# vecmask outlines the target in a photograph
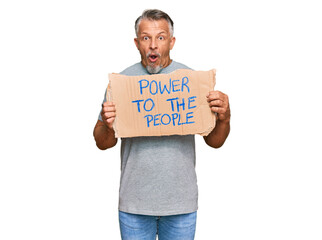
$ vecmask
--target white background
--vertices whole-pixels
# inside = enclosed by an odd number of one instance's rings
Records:
[[[117,214],[120,167],[120,143],[112,149],[103,152],[96,148],[92,133],[108,81],[107,74],[111,72],[119,72],[141,59],[133,42],[135,20],[146,8],[158,8],[168,13],[174,21],[176,44],[171,53],[172,58],[197,70],[217,69],[217,89],[229,94],[232,114],[230,135],[224,146],[219,150],[208,148],[200,136],[196,137],[198,183],[199,187],[199,205],[196,240],[228,240],[245,239],[249,240],[322,239],[322,194],[321,115],[322,45],[321,28],[322,16],[318,1],[202,1],[180,2],[170,1],[74,1],[70,0],[42,1],[7,1],[0,3],[0,63],[1,77],[0,94],[1,114],[0,135],[1,139],[0,192],[0,239],[47,239],[78,239],[120,239]]]

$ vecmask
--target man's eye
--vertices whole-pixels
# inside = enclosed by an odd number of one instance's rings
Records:
[[[148,40],[150,38],[146,36],[142,39],[144,40]]]
[[[164,40],[164,38],[165,37],[161,36],[160,35],[159,40]]]

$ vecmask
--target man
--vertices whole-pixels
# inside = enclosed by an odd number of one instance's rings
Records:
[[[152,240],[158,235],[159,240],[194,239],[195,231],[198,194],[195,166],[195,142],[194,135],[174,136],[145,137],[123,138],[121,144],[121,176],[119,202],[119,220],[122,239],[141,240],[145,239]],[[177,69],[188,68],[184,65],[170,59],[170,51],[173,47],[176,39],[173,35],[173,22],[167,14],[159,10],[146,10],[135,22],[136,37],[134,42],[141,55],[141,62],[135,64],[124,70],[121,74],[128,75],[140,75],[169,73]],[[224,93],[217,91],[211,91],[206,97],[213,112],[217,113],[216,127],[204,140],[209,146],[217,148],[221,147],[225,141],[230,131],[230,113],[228,97]],[[100,115],[94,130],[94,135],[98,148],[102,150],[115,146],[117,142],[112,125],[117,114],[117,110],[114,104],[104,99]]]

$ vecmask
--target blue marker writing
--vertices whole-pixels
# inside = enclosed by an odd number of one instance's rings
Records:
[[[147,127],[150,127],[150,123],[153,119],[153,116],[151,115],[147,115],[143,118],[147,118]]]
[[[191,96],[193,97],[189,97],[188,100],[188,109],[192,109],[196,107],[197,106],[191,106],[190,104],[193,102],[195,102],[196,96]]]
[[[149,84],[149,81],[145,79],[143,79],[139,81],[140,87],[140,95],[141,93],[141,96],[143,91],[142,90],[143,88],[147,88]],[[141,82],[146,82],[146,84],[147,85],[143,86],[143,83]]]
[[[186,114],[186,124],[191,124],[196,122],[193,121],[189,122],[189,119],[193,118],[193,117],[192,113],[193,115],[193,112],[190,112]],[[189,116],[191,113],[192,116]]]
[[[154,108],[155,104],[153,100],[151,98],[147,98],[149,99],[145,100],[143,107],[145,111],[149,112],[150,111]],[[149,110],[148,108],[147,110],[146,105],[148,101],[151,101],[151,106]]]
[[[137,103],[138,112],[140,112],[140,102],[145,101],[143,100],[134,100],[136,101],[132,101],[132,103]]]
[[[159,81],[160,94],[161,93],[162,95],[164,91],[167,91],[169,95],[171,91],[171,77],[169,80],[169,85],[168,89],[166,84],[163,85],[163,90],[161,86],[161,81]]]
[[[152,80],[150,84],[150,85],[149,89],[151,94],[154,95],[158,93],[158,86],[156,81],[154,80]],[[153,82],[155,86],[155,90],[156,91],[152,92],[152,86]]]
[[[188,85],[187,85],[189,81],[188,77],[183,77],[182,79],[182,83],[181,90],[183,92],[184,85],[187,89],[189,94],[190,90],[190,89]],[[183,80],[186,79],[186,82]]]
[[[164,125],[168,125],[171,121],[171,117],[167,114],[163,114],[165,115],[162,115],[161,119],[161,123]],[[164,118],[166,116],[168,118],[168,122],[166,124]]]
[[[165,100],[167,101],[171,101],[171,106],[173,112],[174,110],[174,106],[173,102],[174,100],[178,100],[179,99],[177,96],[176,98],[172,98]]]

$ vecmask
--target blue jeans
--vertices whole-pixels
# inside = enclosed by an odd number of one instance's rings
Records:
[[[155,240],[158,234],[158,240],[192,240],[194,239],[196,224],[197,212],[186,214],[163,216],[160,217],[156,216],[141,215],[126,213],[119,210],[119,218],[120,228],[122,240]]]

